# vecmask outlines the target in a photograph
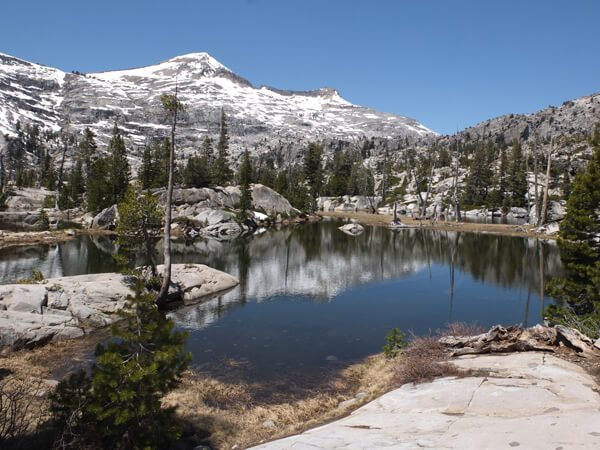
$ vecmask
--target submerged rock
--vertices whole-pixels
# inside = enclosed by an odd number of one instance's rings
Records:
[[[363,233],[365,228],[361,225],[357,223],[351,223],[340,227],[338,229],[347,234],[353,236],[357,236]]]

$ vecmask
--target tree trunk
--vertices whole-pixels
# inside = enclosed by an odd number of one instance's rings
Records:
[[[547,158],[546,179],[541,211],[540,215],[538,218],[538,228],[545,224],[547,211],[549,190],[550,178],[551,166],[552,162],[553,146],[555,144],[551,144],[551,146],[548,152]]]
[[[432,182],[435,166],[432,162],[432,165],[430,175],[428,182],[428,185],[426,193],[425,199],[422,205],[421,217],[425,217],[426,215],[427,204],[431,190],[432,186]]]
[[[177,122],[178,105],[177,102],[177,86],[175,92],[175,106],[172,115],[171,143],[169,159],[169,171],[166,206],[164,237],[164,247],[163,278],[161,288],[155,303],[160,307],[164,305],[167,300],[169,287],[171,282],[171,243],[170,238],[171,234],[170,230],[172,215],[172,199],[174,179],[175,138],[175,134]]]
[[[151,268],[151,272],[153,277],[157,277],[156,265],[154,259],[152,242],[151,242],[146,225],[144,224],[143,229],[142,227],[143,232],[143,236],[145,244],[146,250],[146,254],[149,264]]]

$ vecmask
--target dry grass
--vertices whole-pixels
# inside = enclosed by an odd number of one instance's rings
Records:
[[[457,322],[449,324],[445,329],[439,331],[433,336],[418,337],[414,336],[410,343],[398,360],[395,379],[396,383],[400,385],[408,383],[420,383],[427,382],[440,377],[469,375],[468,373],[457,368],[448,362],[449,356],[445,348],[438,340],[442,336],[470,336],[483,333],[484,329],[480,325]]]
[[[300,432],[343,416],[349,411],[389,390],[393,386],[394,372],[394,363],[379,355],[368,359],[363,363],[351,366],[319,388],[308,391],[302,396],[279,392],[268,398],[264,396],[264,387],[255,385],[223,382],[191,372],[187,373],[182,384],[177,390],[166,397],[165,404],[177,407],[177,414],[195,429],[206,431],[209,435],[210,445],[214,448],[229,449],[236,445],[242,448]],[[359,399],[355,398],[357,393],[362,393]]]

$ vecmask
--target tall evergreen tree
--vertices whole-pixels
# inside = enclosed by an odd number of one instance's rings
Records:
[[[84,131],[83,136],[79,144],[79,148],[81,157],[83,161],[85,174],[86,179],[89,176],[91,164],[97,153],[97,145],[95,141],[95,136],[93,132],[87,127]]]
[[[527,193],[527,184],[525,168],[525,162],[521,145],[516,140],[512,146],[510,165],[510,175],[509,182],[511,206],[518,207],[524,207],[527,203],[526,197]]]
[[[245,150],[243,156],[239,172],[240,194],[240,201],[239,205],[240,213],[240,218],[243,219],[247,218],[248,213],[252,210],[252,194],[250,184],[252,181],[252,166],[248,150]]]
[[[211,177],[209,165],[206,157],[202,155],[195,155],[188,158],[186,165],[183,171],[183,182],[186,187],[194,187],[198,188],[211,186]]]
[[[68,183],[69,189],[69,195],[73,201],[75,205],[81,205],[82,197],[85,192],[85,181],[83,171],[83,163],[81,159],[77,159],[75,166],[71,170],[69,177]]]
[[[315,143],[309,143],[308,148],[305,154],[304,163],[304,173],[307,184],[308,184],[309,196],[308,208],[311,212],[316,210],[316,200],[321,190],[323,183],[323,174],[321,162],[323,151],[323,146]]]
[[[490,167],[485,146],[480,145],[476,145],[474,152],[474,156],[470,166],[470,170],[466,182],[463,200],[463,203],[467,205],[480,206],[486,203],[489,189],[491,184],[493,174]]]
[[[87,193],[87,210],[91,212],[97,212],[112,205],[112,190],[110,173],[109,172],[111,168],[109,158],[101,157],[92,162],[89,169],[89,175],[87,179],[86,189]]]
[[[50,155],[49,151],[46,151],[43,158],[40,179],[42,186],[50,190],[54,190],[56,187],[56,174],[53,163],[52,158]]]
[[[233,178],[233,172],[230,166],[229,157],[229,138],[226,118],[223,108],[221,111],[220,129],[219,140],[217,146],[217,155],[213,167],[213,183],[216,185],[225,185],[231,182]]]
[[[138,175],[138,179],[141,185],[142,189],[148,189],[153,187],[154,173],[153,156],[151,148],[148,146],[146,146],[143,151],[141,164],[140,169]]]
[[[567,213],[561,224],[559,244],[562,259],[566,269],[566,278],[552,280],[549,286],[549,293],[564,303],[565,307],[551,306],[547,312],[555,322],[571,325],[581,325],[583,331],[595,338],[600,337],[600,139],[597,143],[593,141],[594,153],[585,170],[577,175],[572,184],[572,191],[567,203]],[[573,314],[577,319],[573,320]]]
[[[110,176],[109,176],[111,191],[111,200],[112,204],[117,204],[122,200],[129,185],[130,177],[130,168],[127,157],[127,150],[119,129],[116,123],[113,128],[112,136],[109,142],[108,149],[110,161]]]

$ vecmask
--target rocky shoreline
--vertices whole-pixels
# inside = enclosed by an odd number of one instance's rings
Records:
[[[0,285],[0,346],[14,349],[31,348],[58,340],[79,338],[93,331],[107,326],[121,319],[118,313],[126,305],[128,297],[134,294],[135,277],[116,273],[102,273],[49,279],[30,284],[16,284]],[[173,264],[172,269],[173,286],[171,298],[173,303],[177,302],[187,304],[200,301],[204,298],[232,288],[238,284],[238,280],[230,275],[200,264]]]
[[[460,449],[503,448],[600,448],[600,435],[597,431],[597,424],[600,419],[600,398],[597,379],[590,372],[597,372],[600,362],[600,342],[594,343],[575,330],[562,327],[505,328],[498,325],[486,333],[475,336],[446,336],[439,341],[455,356],[448,362],[463,375],[442,377],[420,384],[409,383],[382,395],[342,418],[299,434],[256,446],[254,450],[305,448],[333,449],[342,448],[437,448]],[[592,361],[593,370],[584,371],[582,361]]]

